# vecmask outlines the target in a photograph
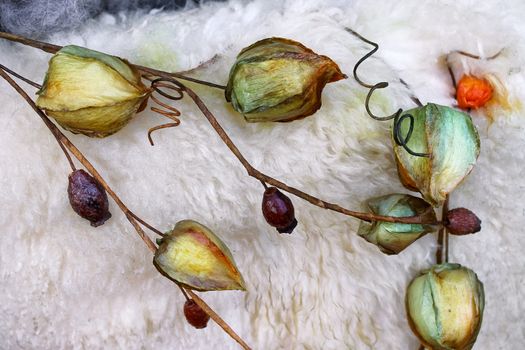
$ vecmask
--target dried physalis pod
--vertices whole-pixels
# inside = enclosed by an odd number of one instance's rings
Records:
[[[285,122],[307,117],[316,112],[321,106],[321,93],[326,84],[346,78],[336,63],[326,56],[319,55],[300,43],[292,40],[274,37],[261,40],[242,50],[231,69],[225,95],[227,101],[231,103],[234,109],[243,114],[248,122]]]
[[[245,290],[245,283],[238,269],[228,248],[212,231],[203,225],[193,220],[184,220],[177,223],[174,228],[159,240],[159,247],[155,253],[154,264],[163,275],[192,289],[201,291],[224,290]]]
[[[206,328],[208,322],[211,317],[194,301],[190,299],[185,302],[184,307],[184,314],[187,322],[197,329],[201,329]]]
[[[458,264],[445,263],[437,265],[423,272],[409,284],[406,294],[406,308],[410,326],[418,338],[428,349],[443,350],[470,350],[474,344],[481,326],[484,307],[484,289],[476,274],[471,270]]]
[[[458,107],[464,109],[476,109],[484,106],[487,102],[491,100],[493,95],[493,88],[490,82],[486,79],[476,77],[472,75],[463,75],[457,84],[456,89],[456,98],[458,103]]]
[[[69,176],[68,193],[69,201],[74,211],[80,216],[90,221],[92,226],[96,227],[105,223],[110,217],[108,198],[106,192],[100,183],[93,177],[84,170],[80,169],[72,172]]]
[[[263,215],[268,224],[276,228],[279,233],[292,233],[297,225],[297,221],[295,218],[294,207],[290,199],[275,187],[268,187],[264,193],[262,203],[262,209]]]
[[[369,223],[362,221],[358,231],[358,235],[375,245],[385,254],[397,254],[421,237],[428,233],[437,230],[433,225],[413,224],[394,223],[379,221]],[[392,194],[370,199],[367,203],[371,212],[378,215],[397,217],[405,217],[420,216],[423,221],[430,222],[435,222],[436,218],[435,213],[431,205],[422,199],[406,194]]]
[[[54,118],[62,127],[75,133],[79,133],[92,137],[104,137],[112,134],[122,129],[145,103],[151,92],[141,81],[141,77],[138,71],[126,61],[117,57],[81,47],[70,45],[61,49],[51,58],[44,82],[36,102],[37,106],[42,109],[50,116]]]
[[[472,234],[481,231],[481,220],[471,211],[465,208],[457,208],[450,210],[446,213],[443,221],[445,226],[450,233],[456,235],[461,235]]]
[[[458,186],[465,177],[469,174],[476,162],[480,148],[479,135],[469,115],[453,108],[430,103],[425,106],[403,112],[404,115],[412,115],[414,122],[412,129],[409,122],[400,123],[394,132],[398,132],[402,135],[411,135],[406,145],[415,152],[428,154],[428,157],[420,157],[412,155],[401,145],[394,142],[394,151],[400,180],[408,189],[420,192],[426,201],[435,206],[442,204],[448,194]]]

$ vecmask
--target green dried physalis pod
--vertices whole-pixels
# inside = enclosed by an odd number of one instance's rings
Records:
[[[478,132],[469,115],[449,107],[432,104],[425,105],[402,113],[412,115],[414,119],[413,130],[407,145],[414,152],[429,154],[429,157],[420,157],[411,155],[401,146],[394,143],[394,150],[399,176],[403,185],[412,190],[421,192],[426,201],[435,206],[442,204],[448,194],[456,188],[472,169],[479,154],[480,144]],[[409,122],[404,122],[399,126],[401,135],[409,135]]]
[[[226,246],[211,230],[197,222],[190,220],[184,220],[177,223],[175,227],[160,240],[159,247],[155,254],[154,264],[162,274],[171,279],[192,289],[202,291],[225,290],[245,290],[245,283],[237,268],[230,252]]]
[[[410,326],[421,341],[427,348],[437,350],[470,350],[474,344],[481,326],[484,307],[484,292],[483,285],[478,279],[476,274],[471,270],[458,264],[445,263],[434,266],[428,270],[424,271],[410,283],[406,295],[406,307]]]
[[[295,41],[282,38],[270,38],[261,40],[242,50],[231,69],[225,95],[227,101],[232,103],[233,108],[244,115],[245,119],[249,122],[286,122],[307,117],[316,112],[321,106],[321,94],[324,87],[327,83],[337,81],[346,77],[340,70],[337,64],[327,57],[317,54],[310,49]]]
[[[386,254],[397,254],[403,250],[416,240],[426,234],[435,230],[433,225],[392,223],[379,221],[370,223],[363,221],[359,228],[358,234],[369,242],[378,246],[381,251]],[[375,214],[386,216],[401,217],[409,217],[419,215],[424,221],[436,221],[435,213],[432,207],[422,199],[410,195],[402,194],[392,194],[371,199],[367,202],[369,209]]]
[[[38,93],[37,106],[45,111],[48,115],[52,117],[64,128],[74,133],[79,133],[92,137],[106,137],[118,131],[125,126],[141,107],[144,107],[151,92],[141,81],[141,75],[128,63],[122,59],[99,52],[72,45],[63,48],[51,58],[43,86]]]

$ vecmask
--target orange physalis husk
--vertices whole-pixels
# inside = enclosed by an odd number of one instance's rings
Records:
[[[457,91],[456,98],[460,109],[476,109],[484,106],[493,96],[493,88],[489,81],[483,78],[479,78],[471,75],[463,75],[457,85]]]

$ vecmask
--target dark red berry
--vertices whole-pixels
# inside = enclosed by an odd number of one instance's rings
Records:
[[[206,328],[208,322],[210,318],[208,314],[198,305],[192,300],[187,300],[184,305],[184,314],[189,324],[198,329]]]
[[[458,235],[463,235],[475,233],[481,230],[481,220],[471,211],[465,208],[457,208],[448,211],[444,219],[444,224],[447,229],[451,234]]]
[[[76,170],[69,175],[68,195],[70,203],[74,211],[80,216],[90,221],[92,226],[96,227],[102,224],[111,217],[109,210],[109,206],[107,194],[101,184],[84,170],[80,169],[81,170]]]
[[[279,233],[290,233],[293,231],[297,224],[294,214],[294,208],[290,199],[276,188],[274,187],[269,187],[264,192],[262,204],[262,212],[268,224],[276,228]]]

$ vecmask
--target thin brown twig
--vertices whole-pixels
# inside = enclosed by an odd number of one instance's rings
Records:
[[[12,75],[23,81],[36,88],[40,89],[41,85],[23,76],[8,68],[1,64],[0,65],[0,70],[7,72]],[[63,144],[62,144],[57,136],[53,132],[53,135],[63,152],[73,172],[77,169],[76,168],[72,159],[70,155]]]
[[[243,341],[243,339],[235,333],[223,319],[212,309],[196,294],[190,289],[185,290],[195,303],[200,307],[227,333],[235,340],[239,343],[243,349],[248,350],[252,350],[247,343]]]
[[[60,50],[62,46],[52,44],[36,40],[31,39],[17,35],[4,32],[0,32],[0,38],[6,39],[13,42],[16,42],[42,50],[46,52],[54,54]],[[173,73],[169,73],[138,65],[131,64],[136,68],[144,71],[148,70],[151,74],[158,75],[159,72],[170,74],[170,76],[189,81],[199,84],[215,88],[224,90],[226,86],[202,80],[190,77],[188,77],[183,74],[177,72]]]
[[[265,174],[254,168],[244,157],[214,116],[195,92],[178,81],[173,81],[186,91],[204,115],[215,130],[221,139],[241,163],[246,170],[249,176],[253,177],[264,183],[274,186],[301,198],[316,206],[334,211],[366,221],[381,221],[398,223],[419,224],[430,224],[439,225],[441,222],[424,222],[420,216],[404,217],[396,217],[377,215],[372,213],[368,213],[353,211],[342,207],[336,204],[324,201],[318,198],[308,194],[296,188],[292,187]]]
[[[108,194],[112,197],[119,207],[125,214],[127,218],[143,241],[151,252],[155,253],[157,248],[151,239],[145,233],[137,222],[138,221],[150,229],[154,228],[146,223],[130,210],[125,205],[89,161],[81,152],[47,117],[36,105],[26,92],[0,67],[0,76],[6,80],[24,99],[40,117],[61,145],[66,147],[104,188]],[[179,284],[177,284],[181,290],[182,294],[188,299],[188,293],[195,301],[222,329],[245,349],[250,349],[248,345],[229,327],[225,321],[221,318],[201,299],[188,289],[184,290]],[[154,229],[154,231],[160,233],[160,231]]]
[[[397,223],[440,225],[441,221],[429,222],[423,221],[420,216],[404,217],[394,217],[378,215],[371,213],[358,212],[347,209],[336,204],[325,201],[299,190],[273,178],[255,169],[244,157],[219,123],[200,98],[190,89],[173,78],[177,78],[197,82],[195,79],[180,76],[179,74],[166,72],[138,65],[132,65],[137,69],[148,75],[158,76],[170,80],[175,84],[184,89],[196,104],[222,140],[230,150],[241,163],[248,173],[248,175],[266,183],[279,188],[303,199],[319,207],[334,211],[366,221],[381,221]],[[0,32],[0,37],[34,47],[52,53],[57,51],[62,47],[54,45],[18,36]],[[206,82],[206,85],[220,88],[224,88],[224,86]]]
[[[214,56],[207,60],[201,62],[196,66],[187,70],[177,72],[180,74],[189,74],[194,73],[200,70],[208,68],[208,67],[217,62],[221,56],[219,54],[215,54]]]
[[[124,213],[128,219],[135,228],[144,242],[153,253],[157,250],[155,245],[138,224],[131,212],[124,204],[116,194],[109,186],[90,162],[72,142],[59,130],[37,106],[34,102],[24,90],[2,69],[0,69],[0,76],[6,80],[26,101],[41,118],[57,140],[58,142],[63,144],[78,160],[104,188],[107,192],[115,201],[119,207]]]
[[[187,301],[191,300],[188,295],[186,291],[181,284],[176,283],[176,284]]]
[[[449,262],[449,233],[446,227],[444,226],[441,228],[443,229],[444,237],[444,262],[447,263]],[[449,204],[448,197],[447,198],[445,202],[444,201],[442,220],[444,220],[444,217],[448,211]]]
[[[165,236],[165,234],[148,223],[134,213],[130,211],[131,216],[137,220],[139,222],[150,230],[158,235],[163,236]]]
[[[438,235],[438,245],[436,251],[436,264],[440,264],[444,262],[448,262],[448,233],[444,225],[440,227]],[[444,220],[445,216],[448,211],[448,207],[449,197],[447,196],[443,204],[442,209],[442,220]]]

